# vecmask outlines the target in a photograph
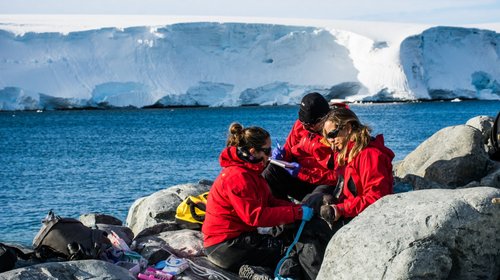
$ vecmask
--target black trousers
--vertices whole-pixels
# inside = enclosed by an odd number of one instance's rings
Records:
[[[280,275],[291,278],[296,279],[314,280],[317,276],[323,260],[326,248],[330,240],[339,229],[350,221],[350,219],[341,218],[331,226],[316,214],[310,221],[306,223],[299,239],[292,251],[289,258],[283,264],[280,269]],[[303,199],[302,203],[306,204],[314,209],[317,214],[319,210],[324,201],[323,199],[324,195],[333,195],[335,188],[334,186],[319,185],[313,192],[309,194]]]
[[[306,224],[297,244],[296,244],[291,253],[292,257],[284,263],[280,270],[280,274],[285,277],[288,274],[291,278],[296,279],[312,280],[316,279],[320,269],[328,243],[333,236],[343,225],[347,224],[348,220],[341,219],[334,223],[333,228],[331,228],[325,221],[318,217],[315,217]],[[293,269],[293,267],[300,267],[300,273]],[[288,268],[290,271],[286,272]]]
[[[289,196],[301,202],[305,196],[313,191],[317,185],[312,184],[301,180],[291,176],[284,168],[277,166],[273,164],[268,164],[262,175],[266,180],[269,186],[274,197],[285,200],[288,200],[288,196]]]
[[[245,264],[250,265],[269,267],[274,271],[274,269],[293,239],[291,239],[291,235],[294,230],[286,230],[277,237],[269,235],[264,235],[253,232],[245,233],[236,238],[205,248],[209,260],[216,265],[220,267],[237,273],[241,265]]]

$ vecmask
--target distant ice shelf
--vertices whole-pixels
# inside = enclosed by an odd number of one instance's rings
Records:
[[[121,28],[104,28],[64,33],[52,32],[27,32],[19,35],[0,27],[0,110],[39,110],[85,108],[196,106],[295,105],[306,92],[316,91],[331,99],[342,99],[350,101],[394,101],[474,99],[500,100],[500,35],[494,31],[474,28],[446,27],[431,27],[419,33],[389,36],[367,35],[347,30],[324,27],[247,23],[192,22],[155,26],[145,26]]]

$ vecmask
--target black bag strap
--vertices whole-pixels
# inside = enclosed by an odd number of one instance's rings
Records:
[[[35,250],[38,249],[45,238],[55,225],[61,222],[66,223],[81,223],[80,221],[72,218],[62,218],[58,216],[54,219],[52,219],[48,221],[43,222],[44,226],[38,233],[35,237],[33,241],[33,246]]]
[[[52,227],[60,220],[58,219],[54,220],[52,220],[45,222],[43,222],[43,227],[37,234],[33,240],[33,247],[35,250],[39,248],[42,242],[48,234],[52,229]]]
[[[103,253],[110,247],[111,243],[107,237],[107,233],[104,231],[97,229],[93,229],[92,232],[92,242],[93,242],[91,255],[92,254],[93,258],[98,259],[100,259],[101,254]]]
[[[18,257],[24,260],[27,260],[34,257],[35,255],[36,254],[32,251],[31,251],[28,253],[22,252],[24,251],[14,246],[7,245],[3,243],[0,243],[0,246],[4,247],[5,249],[13,251],[17,256]]]
[[[33,247],[35,250],[39,249],[41,243],[45,238],[52,228],[61,218],[60,216],[55,215],[55,214],[51,209],[46,216],[42,221],[43,226],[42,227],[33,240]]]
[[[204,222],[205,217],[203,216],[198,215],[196,212],[196,208],[204,212],[206,211],[206,204],[201,202],[195,203],[188,197],[186,201],[186,204],[190,206],[189,207],[192,218],[199,222]]]
[[[91,233],[91,247],[87,249],[79,243],[73,242],[67,245],[70,253],[69,260],[74,260],[97,259],[101,259],[101,255],[111,246],[109,241],[106,236],[106,232],[98,229],[92,229],[90,235]]]

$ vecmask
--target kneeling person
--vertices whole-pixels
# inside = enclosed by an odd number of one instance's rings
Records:
[[[289,245],[288,240],[284,240],[283,234],[276,237],[258,233],[259,227],[271,227],[289,224],[302,219],[307,220],[311,219],[313,212],[311,208],[290,202],[274,198],[271,193],[268,185],[261,173],[267,165],[271,150],[271,142],[269,132],[259,127],[253,127],[243,128],[239,123],[234,123],[230,126],[227,146],[220,155],[219,160],[222,170],[210,190],[207,202],[206,216],[202,229],[204,236],[204,246],[206,250],[208,259],[218,266],[236,272],[244,265],[267,266],[272,271],[277,264],[284,252],[285,246]]]

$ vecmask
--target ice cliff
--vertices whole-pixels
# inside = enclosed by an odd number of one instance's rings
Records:
[[[198,106],[220,106],[296,104],[305,92],[317,90],[329,98],[378,101],[465,98],[480,99],[500,99],[500,35],[494,31],[470,28],[444,27],[429,28],[418,34],[410,34],[390,40],[383,40],[347,30],[327,28],[270,24],[194,22],[165,25],[122,28],[105,28],[65,33],[53,32],[30,32],[19,34],[0,28],[0,110],[25,110],[93,107]]]

